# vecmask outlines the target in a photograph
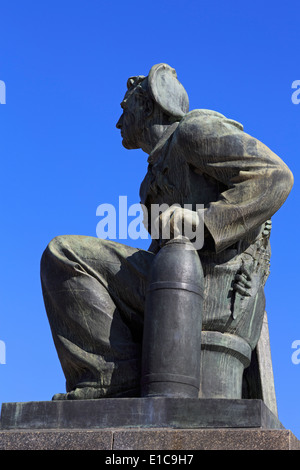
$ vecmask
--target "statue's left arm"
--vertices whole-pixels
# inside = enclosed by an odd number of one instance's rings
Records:
[[[245,132],[231,121],[217,115],[204,115],[196,110],[188,114],[181,122],[174,136],[173,145],[173,151],[179,152],[182,159],[183,153],[187,162],[198,170],[220,182],[225,189],[220,195],[217,201],[210,202],[204,211],[204,223],[214,242],[216,252],[220,252],[244,237],[272,217],[285,201],[293,186],[293,175],[284,162],[265,145]]]

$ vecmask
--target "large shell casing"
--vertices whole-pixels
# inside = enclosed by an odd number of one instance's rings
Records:
[[[148,282],[145,311],[143,345],[141,392],[142,396],[191,397],[198,397],[200,382],[200,363],[203,295],[203,272],[198,253],[187,238],[169,240],[155,257]]]

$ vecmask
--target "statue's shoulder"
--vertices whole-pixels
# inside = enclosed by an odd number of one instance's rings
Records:
[[[195,109],[186,114],[181,120],[175,132],[177,139],[194,136],[204,137],[215,136],[219,136],[225,133],[235,133],[241,131],[243,132],[243,125],[235,120],[229,119],[219,112],[207,109]]]

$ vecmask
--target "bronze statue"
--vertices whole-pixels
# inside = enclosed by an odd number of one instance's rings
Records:
[[[203,109],[190,110],[187,93],[177,78],[176,71],[165,63],[152,66],[148,76],[132,76],[127,83],[127,91],[121,105],[124,111],[117,124],[123,139],[123,146],[128,149],[140,148],[148,154],[148,169],[140,190],[141,203],[146,207],[150,218],[152,204],[166,204],[169,208],[160,215],[160,226],[170,223],[172,235],[180,218],[195,227],[204,219],[204,244],[198,251],[200,266],[198,279],[203,292],[198,314],[202,324],[201,343],[201,358],[198,397],[241,398],[244,369],[248,367],[260,336],[265,310],[264,286],[269,273],[271,217],[285,201],[293,185],[293,176],[282,160],[263,144],[243,131],[243,126],[217,112]],[[145,306],[148,277],[156,257],[166,245],[163,239],[154,239],[148,251],[137,249],[111,241],[81,236],[59,236],[52,240],[44,252],[41,265],[41,275],[44,300],[56,348],[66,379],[66,393],[54,395],[53,399],[86,399],[108,397],[141,396],[142,350]],[[204,210],[200,216],[196,209],[197,204],[204,204]]]

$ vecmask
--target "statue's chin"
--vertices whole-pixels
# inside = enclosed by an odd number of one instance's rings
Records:
[[[134,144],[131,143],[127,141],[123,138],[122,143],[123,147],[130,150],[131,149],[138,149],[139,147]]]

